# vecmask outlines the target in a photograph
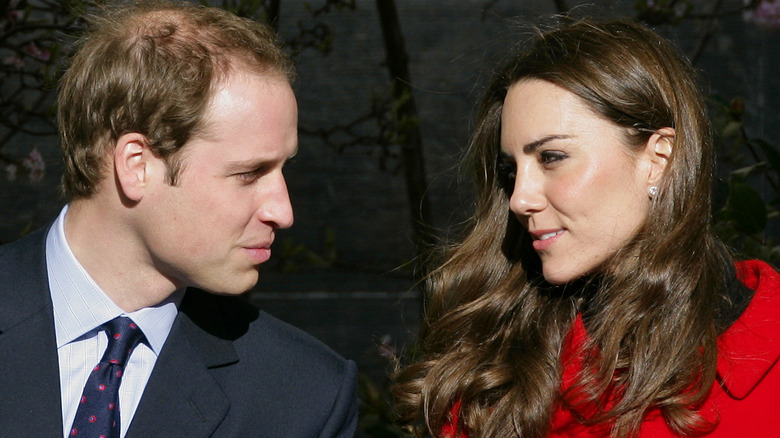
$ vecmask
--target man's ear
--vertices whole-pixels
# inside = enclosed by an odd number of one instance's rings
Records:
[[[669,127],[665,127],[655,131],[648,140],[645,150],[646,158],[648,158],[649,170],[647,177],[647,187],[659,185],[673,150],[676,133],[674,129]]]
[[[147,160],[151,155],[148,150],[148,139],[143,135],[137,132],[133,132],[122,135],[116,142],[114,150],[114,165],[118,187],[123,197],[132,202],[137,202],[141,200],[146,186],[148,177]]]

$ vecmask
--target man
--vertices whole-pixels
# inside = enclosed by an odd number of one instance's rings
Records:
[[[355,380],[356,368],[311,337],[245,304],[237,295],[255,286],[258,266],[269,258],[275,230],[292,226],[293,216],[281,167],[297,150],[297,107],[290,83],[292,70],[268,28],[217,9],[185,4],[153,3],[107,9],[82,40],[61,85],[58,114],[65,161],[63,185],[70,202],[51,226],[0,250],[0,436],[85,436],[97,422],[123,437],[352,437],[356,422]],[[86,411],[95,391],[116,392],[103,415]],[[113,329],[113,321],[127,321],[122,330],[134,329],[133,344],[122,344],[128,336]],[[107,360],[111,349],[130,353],[128,358]]]

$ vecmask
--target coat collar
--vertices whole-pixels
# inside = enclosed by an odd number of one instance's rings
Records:
[[[212,364],[221,363],[229,363],[235,360],[235,352],[221,342],[210,339],[205,335],[191,339],[188,335],[196,331],[191,320],[181,313],[177,318],[145,389],[143,396],[125,438],[141,438],[155,436],[186,436],[190,438],[210,437],[227,414],[230,406],[229,399],[211,374],[203,356]]]
[[[751,301],[745,310],[733,324],[718,337],[718,350],[717,369],[719,382],[728,395],[739,400],[748,396],[780,359],[780,274],[767,264],[756,260],[735,263],[737,279],[754,292]],[[588,338],[587,331],[579,313],[567,337],[562,359],[565,365],[563,377],[563,387],[568,388],[570,384],[576,380],[577,374],[582,367],[581,358],[577,352],[581,350]]]
[[[257,311],[253,308],[238,305],[238,299],[218,297],[196,289],[188,289],[179,313],[145,390],[144,395],[128,431],[127,438],[169,435],[174,430],[176,435],[194,438],[211,436],[227,414],[230,407],[230,400],[209,370],[234,364],[239,361],[239,356],[233,345],[233,340],[237,339],[247,331],[250,322],[257,318]]]
[[[780,358],[780,275],[766,263],[754,260],[737,263],[737,278],[755,293],[745,312],[718,339],[719,353],[717,367],[719,380],[725,392],[735,399],[742,399],[748,396]]]

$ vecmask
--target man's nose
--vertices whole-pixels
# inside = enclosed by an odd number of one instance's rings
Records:
[[[272,179],[262,192],[260,203],[257,214],[260,221],[267,223],[273,227],[279,229],[285,229],[291,227],[294,221],[294,217],[286,182],[282,173],[279,171],[274,175],[269,175]]]

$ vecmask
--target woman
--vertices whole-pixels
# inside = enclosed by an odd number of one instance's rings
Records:
[[[539,36],[530,50],[516,57],[494,78],[481,105],[469,154],[479,193],[471,230],[462,242],[446,251],[444,262],[430,275],[427,323],[420,345],[423,360],[398,373],[395,391],[400,416],[421,434],[448,437],[642,436],[768,436],[780,430],[780,409],[775,401],[780,390],[780,367],[773,366],[780,355],[780,276],[764,262],[735,262],[710,230],[710,180],[713,164],[712,138],[703,100],[697,89],[692,68],[668,42],[641,25],[624,20],[598,24],[580,20]]]

